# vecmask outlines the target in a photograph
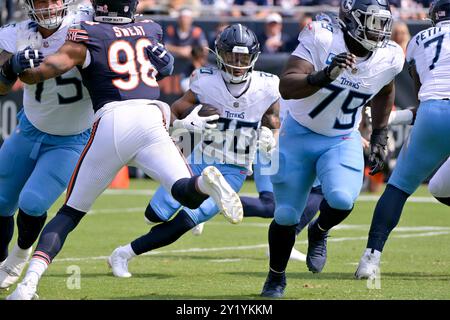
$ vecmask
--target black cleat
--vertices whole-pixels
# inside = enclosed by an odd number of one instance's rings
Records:
[[[327,257],[327,243],[328,231],[322,231],[318,228],[317,223],[317,219],[308,226],[308,247],[306,263],[309,270],[314,273],[320,273],[325,265]]]
[[[262,297],[271,298],[281,298],[284,296],[284,292],[286,285],[286,279],[285,272],[277,274],[277,273],[270,271],[269,272],[267,278],[264,284],[263,291],[262,289],[261,295]]]

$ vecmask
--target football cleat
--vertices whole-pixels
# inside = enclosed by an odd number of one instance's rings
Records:
[[[39,299],[39,297],[36,292],[37,290],[37,283],[35,282],[30,279],[26,281],[23,281],[17,285],[16,289],[14,290],[12,294],[6,297],[6,300],[35,300]]]
[[[108,258],[107,260],[108,264],[112,270],[113,274],[115,277],[124,278],[128,278],[132,276],[132,275],[128,270],[128,266],[129,258],[128,260],[127,255],[124,251],[123,247],[117,247],[113,252]]]
[[[327,243],[328,231],[322,231],[317,227],[317,219],[308,225],[308,248],[306,262],[308,268],[310,272],[316,273],[320,273],[325,265],[327,257]]]
[[[206,189],[205,193],[212,197],[219,208],[220,211],[228,221],[234,224],[240,223],[243,218],[243,208],[239,197],[236,192],[232,189],[218,169],[213,166],[208,166],[202,171],[203,185],[202,190]]]
[[[201,223],[197,225],[191,230],[193,235],[198,236],[200,236],[202,233],[204,228],[204,224],[206,223],[202,222],[204,223]]]
[[[284,296],[284,292],[286,285],[286,277],[284,272],[279,274],[273,272],[269,272],[269,273],[263,287],[261,294],[262,297],[271,298],[281,298]]]
[[[306,261],[306,255],[301,252],[297,250],[293,247],[290,255],[289,260],[299,261],[304,262]],[[266,253],[267,257],[270,257],[270,249],[268,248]]]
[[[11,252],[0,268],[0,289],[7,289],[12,285],[17,282],[25,266],[29,259],[32,252],[32,246],[28,249],[24,250],[19,248],[17,244],[16,244]]]
[[[377,250],[369,248],[366,248],[361,258],[357,269],[354,276],[358,279],[374,279],[379,273],[380,264],[381,256],[381,252]]]

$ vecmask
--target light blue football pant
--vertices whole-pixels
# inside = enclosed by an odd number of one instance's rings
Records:
[[[390,184],[409,194],[413,193],[427,177],[431,175],[434,170],[450,155],[450,100],[429,100],[420,103],[415,123],[407,140],[402,147],[394,170],[388,182]]]
[[[318,134],[301,125],[288,114],[280,130],[279,149],[279,170],[271,179],[273,184],[276,204],[275,215],[275,221],[281,225],[294,225],[299,223],[302,213],[305,207],[308,195],[316,178],[320,181],[325,199],[332,208],[342,210],[347,210],[351,209],[362,188],[364,163],[360,132],[356,130],[348,134],[334,137],[330,137]]]
[[[151,206],[161,220],[168,221],[183,206],[173,198],[170,193],[160,186],[157,190],[150,203]],[[222,164],[212,164],[214,166],[221,172],[225,179],[233,189],[237,192],[241,189],[247,175],[247,170],[244,168],[232,165]],[[204,201],[198,209],[190,209],[184,206],[183,210],[191,217],[195,224],[199,224],[208,220],[215,216],[219,211],[219,209],[211,197],[210,197]],[[203,169],[211,164],[189,164],[192,170],[194,175],[200,175]]]
[[[259,150],[256,154],[256,160],[253,165],[254,183],[255,181],[256,188],[258,193],[265,192],[273,192],[273,186],[271,180],[271,175],[263,174],[261,172],[262,168],[265,168],[270,167],[270,162],[269,164],[260,162],[260,155]],[[316,179],[313,184],[313,188],[317,187],[321,184],[320,183],[318,179]]]
[[[68,146],[58,145],[52,145],[36,142],[31,140],[16,130],[3,144],[0,150],[0,216],[12,216],[19,206],[27,214],[33,216],[39,216],[45,213],[58,198],[66,188],[68,184],[84,145],[72,145]]]

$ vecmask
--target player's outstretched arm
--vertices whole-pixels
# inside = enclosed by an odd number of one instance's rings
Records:
[[[291,55],[285,69],[280,79],[280,85],[279,87],[281,96],[286,100],[293,99],[301,99],[312,95],[322,88],[328,85],[332,82],[346,69],[351,69],[355,68],[356,58],[353,54],[344,52],[337,55],[333,58],[330,64],[322,70],[315,72],[313,64],[301,58]]]
[[[25,83],[30,84],[34,84],[42,82],[48,79],[54,78],[67,72],[74,67],[78,65],[83,65],[86,58],[87,50],[86,46],[80,43],[76,43],[71,41],[66,41],[64,45],[60,48],[58,52],[45,58],[39,67],[27,70],[20,74],[20,79]]]

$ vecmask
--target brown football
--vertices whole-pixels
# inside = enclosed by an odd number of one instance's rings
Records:
[[[215,114],[220,115],[220,113],[218,109],[217,108],[207,104],[202,104],[202,107],[199,112],[199,116],[204,117],[210,116]],[[195,105],[190,107],[183,113],[181,118],[183,119],[184,118],[194,110],[197,105]],[[218,120],[214,121],[210,121],[207,123],[216,123],[217,121]]]

